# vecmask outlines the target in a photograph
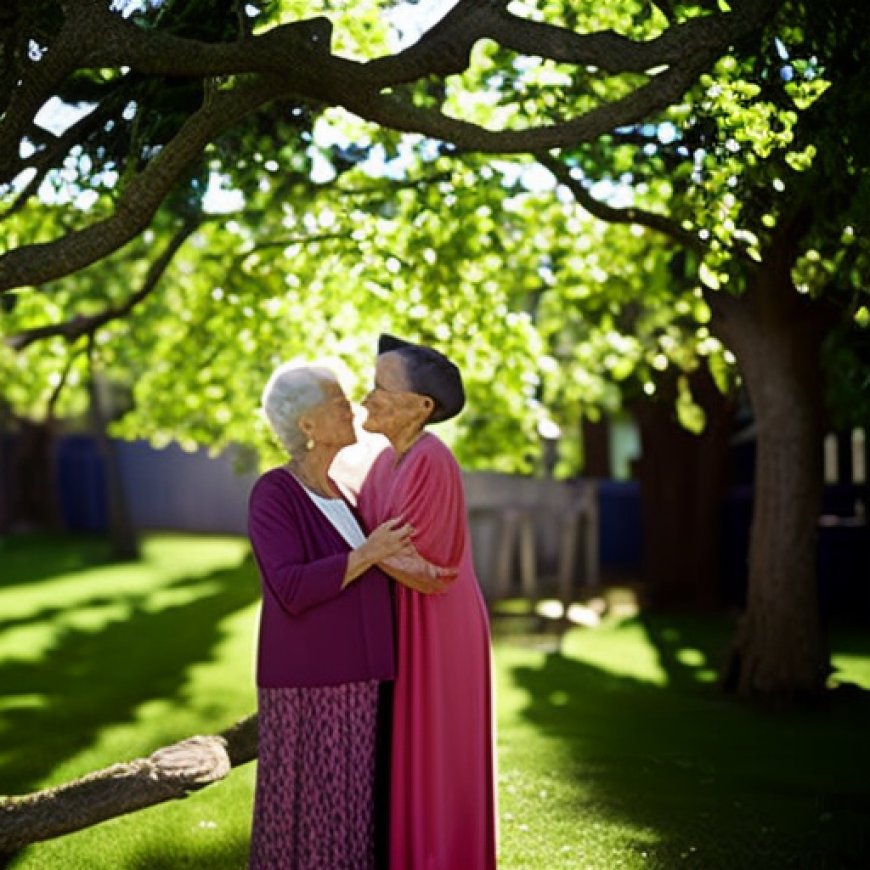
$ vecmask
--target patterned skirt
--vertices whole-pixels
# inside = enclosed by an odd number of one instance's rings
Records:
[[[372,870],[376,867],[375,842],[375,788],[379,682],[373,681],[312,688],[259,688],[259,750],[250,861],[250,870]]]

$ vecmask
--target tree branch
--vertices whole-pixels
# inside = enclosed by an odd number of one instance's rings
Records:
[[[312,78],[316,77],[325,58],[329,57],[332,25],[328,18],[318,17],[279,25],[259,35],[224,43],[209,43],[176,35],[157,29],[146,30],[110,11],[106,3],[96,0],[79,0],[99,38],[88,42],[87,51],[80,58],[80,67],[117,67],[126,66],[143,74],[198,78],[250,73],[278,73],[298,79],[307,71]]]
[[[45,418],[46,423],[51,423],[55,418],[55,410],[61,394],[68,380],[74,362],[78,354],[72,352],[67,359],[58,382],[55,386],[47,402]]]
[[[281,88],[274,80],[258,79],[248,85],[217,93],[186,121],[177,134],[149,164],[145,169],[131,180],[122,194],[112,215],[99,223],[49,242],[29,245],[10,251],[0,257],[0,292],[24,285],[43,283],[69,274],[85,267],[123,246],[145,229],[172,186],[214,136],[276,96]]]
[[[279,26],[258,37],[229,43],[210,44],[158,31],[146,31],[111,12],[107,4],[98,0],[78,0],[76,4],[64,3],[66,17],[60,33],[39,61],[31,63],[14,92],[0,123],[0,182],[12,180],[23,167],[18,154],[19,144],[26,128],[38,110],[72,72],[85,67],[129,67],[145,74],[202,77],[262,71],[279,74],[298,89],[316,91],[320,79],[323,57],[328,56],[332,24],[327,18],[317,18]],[[335,59],[339,72],[345,63]]]
[[[81,32],[81,23],[67,18],[59,35],[40,60],[31,62],[21,76],[0,119],[0,168],[0,181],[7,180],[7,167],[18,166],[19,145],[25,131],[40,108],[52,95],[57,87],[76,69],[78,64],[77,47],[84,36]]]
[[[467,68],[472,48],[477,41],[488,38],[517,53],[580,66],[593,66],[609,72],[644,72],[656,66],[683,65],[697,53],[721,54],[733,40],[756,28],[778,3],[774,0],[766,0],[751,5],[745,12],[707,15],[673,25],[659,36],[647,41],[639,42],[611,31],[588,34],[581,34],[563,27],[521,18],[507,11],[508,0],[462,0],[415,44],[394,56],[376,59],[365,64],[370,80],[384,86],[410,82],[431,75],[443,76],[462,72]]]
[[[110,819],[173,799],[178,799],[226,777],[231,769],[253,760],[257,753],[257,715],[252,715],[215,736],[195,736],[155,751],[148,757],[113,765],[66,784],[27,795],[0,798],[0,853],[10,853],[32,843],[64,835]]]
[[[378,58],[365,63],[366,80],[369,84],[383,87],[411,82],[431,75],[444,76],[460,73],[468,67],[471,51],[476,41],[485,37],[503,12],[509,0],[460,0],[440,21],[431,28],[413,45],[393,56]]]
[[[22,128],[21,113],[36,109],[69,70],[89,66],[128,66],[145,74],[188,76],[259,72],[229,90],[206,89],[206,101],[141,173],[130,181],[109,218],[50,242],[27,245],[0,256],[0,292],[28,284],[42,284],[79,270],[123,246],[145,228],[176,180],[216,135],[270,101],[291,96],[343,107],[365,119],[398,131],[422,134],[476,152],[525,153],[572,146],[637,122],[676,101],[733,41],[755,30],[780,0],[762,0],[726,14],[715,13],[680,24],[648,43],[636,43],[612,33],[585,35],[517,18],[506,11],[507,0],[462,0],[414,46],[399,54],[363,64],[336,57],[329,52],[331,24],[325,17],[280,26],[258,36],[212,45],[157,30],[144,30],[110,11],[104,0],[61,0],[66,16],[63,32],[29,74],[28,95],[0,122],[0,157],[17,147]],[[443,76],[466,69],[474,42],[484,37],[497,38],[513,48],[572,62],[632,70],[664,65],[665,69],[621,99],[597,107],[577,118],[526,130],[492,130],[415,105],[409,95],[389,90],[388,86],[432,75]],[[74,60],[72,34],[78,41]]]
[[[669,105],[682,96],[706,68],[736,40],[758,29],[780,0],[765,0],[754,5],[745,14],[722,14],[689,21],[646,43],[637,43],[611,33],[584,36],[550,25],[538,24],[507,14],[504,0],[484,0],[478,3],[466,1],[459,4],[415,45],[395,56],[369,62],[364,66],[366,87],[352,88],[345,92],[327,91],[329,99],[363,118],[403,132],[414,132],[451,142],[463,149],[492,152],[521,153],[574,145],[635,122]],[[624,98],[599,106],[577,119],[531,129],[492,131],[433,110],[419,108],[406,96],[381,90],[386,86],[434,74],[445,75],[466,69],[474,42],[486,36],[541,57],[585,64],[593,62],[613,70],[646,71],[661,66],[667,67]],[[625,63],[618,60],[620,53],[628,59]]]
[[[19,352],[38,341],[55,336],[62,336],[70,345],[84,336],[93,336],[97,330],[108,323],[125,317],[139,304],[153,292],[177,252],[184,243],[201,224],[201,220],[198,216],[184,222],[161,254],[151,265],[140,289],[119,306],[110,307],[97,314],[88,316],[75,316],[71,320],[29,329],[5,338],[5,343],[14,350]]]
[[[504,47],[521,54],[545,57],[550,60],[582,66],[592,66],[610,73],[627,72],[644,72],[653,67],[664,65],[681,65],[687,61],[687,54],[699,52],[719,54],[736,38],[757,26],[764,8],[756,8],[751,15],[719,14],[693,18],[671,26],[659,36],[644,42],[639,42],[611,31],[583,34],[545,23],[527,21],[505,12],[498,17],[496,25],[488,35]]]
[[[27,201],[38,189],[43,179],[59,158],[66,155],[71,148],[94,130],[107,113],[100,106],[71,125],[62,135],[57,137],[41,151],[24,160],[19,161],[19,166],[3,173],[0,183],[7,182],[26,169],[33,168],[37,170],[33,177],[19,192],[11,205],[0,214],[0,221],[6,220],[21,209]]]
[[[551,172],[559,183],[568,188],[575,200],[587,211],[600,220],[610,223],[623,223],[643,226],[662,234],[683,246],[702,254],[706,251],[707,247],[698,236],[685,230],[676,222],[664,215],[633,207],[617,208],[608,205],[596,199],[579,180],[572,175],[568,167],[557,158],[547,153],[536,153],[535,158]]]
[[[360,90],[356,93],[330,93],[334,102],[365,119],[402,132],[411,132],[450,142],[464,150],[497,153],[527,153],[547,149],[571,146],[590,141],[614,128],[630,124],[663,109],[682,96],[703,69],[709,65],[709,58],[701,58],[690,68],[673,68],[661,73],[622,99],[596,107],[577,119],[523,130],[490,130],[475,124],[451,117],[439,111],[418,107],[405,95]]]

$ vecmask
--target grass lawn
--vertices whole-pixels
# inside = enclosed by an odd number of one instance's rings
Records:
[[[573,628],[562,636],[504,633],[498,620],[495,645],[498,721],[501,870],[577,868],[696,868],[702,870],[870,868],[870,702],[866,693],[851,693],[828,711],[785,715],[753,710],[723,698],[712,683],[716,659],[732,632],[726,617],[640,615],[591,629]],[[19,793],[65,781],[195,733],[212,733],[254,710],[252,675],[258,584],[245,541],[225,537],[154,535],[147,538],[140,563],[110,564],[102,542],[84,538],[0,538],[0,793]],[[8,863],[17,870],[120,868],[244,868],[255,767],[250,764],[197,794],[24,850]],[[841,679],[870,689],[870,631],[833,631],[834,661]]]

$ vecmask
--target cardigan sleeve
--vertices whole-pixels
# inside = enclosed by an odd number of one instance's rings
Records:
[[[297,615],[332,599],[341,593],[348,560],[348,551],[311,560],[307,558],[304,537],[294,502],[287,492],[267,479],[261,479],[254,487],[250,498],[248,525],[250,538],[263,580],[284,610],[291,614]]]

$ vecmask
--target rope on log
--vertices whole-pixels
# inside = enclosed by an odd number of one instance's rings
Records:
[[[25,795],[0,797],[0,855],[10,853],[32,843],[60,836],[98,824],[111,818],[137,811],[173,799],[178,799],[226,777],[232,769],[253,760],[257,754],[257,717],[255,713],[217,735],[194,736],[157,750],[147,757],[113,765],[64,784]]]

